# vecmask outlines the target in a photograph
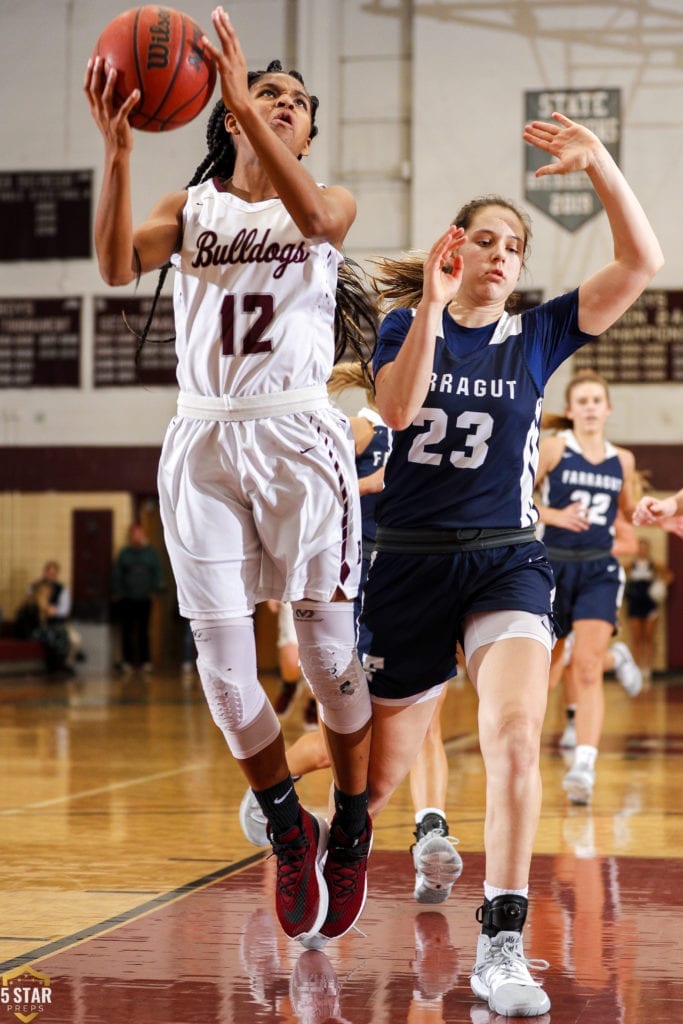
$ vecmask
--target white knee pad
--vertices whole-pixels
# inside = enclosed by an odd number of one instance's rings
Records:
[[[191,626],[197,650],[197,666],[205,696],[214,721],[223,734],[232,753],[237,759],[244,759],[258,753],[276,739],[280,731],[279,721],[257,676],[256,653],[252,618],[244,617],[229,620],[211,621],[192,621]]]
[[[326,603],[304,600],[293,603],[294,620],[299,646],[299,657],[302,670],[310,688],[318,701],[321,720],[334,732],[346,734],[360,730],[371,718],[371,704],[367,680],[356,653],[353,602],[334,602]]]

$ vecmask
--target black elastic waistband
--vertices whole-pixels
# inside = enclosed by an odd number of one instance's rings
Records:
[[[372,556],[372,554],[376,547],[375,541],[367,537],[362,537],[362,558],[365,560],[369,560]]]
[[[536,539],[534,527],[505,529],[497,528],[423,529],[399,529],[377,526],[376,545],[377,550],[392,553],[410,552],[415,553],[445,553],[477,550],[529,543]]]
[[[552,561],[577,562],[588,562],[610,557],[612,552],[608,549],[585,549],[575,548],[571,549],[546,547],[548,558]]]

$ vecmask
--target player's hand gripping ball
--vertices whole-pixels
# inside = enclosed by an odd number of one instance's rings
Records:
[[[128,118],[132,127],[149,132],[168,131],[185,125],[199,114],[209,101],[216,83],[216,70],[213,60],[201,44],[203,30],[189,15],[166,6],[150,5],[128,10],[114,18],[103,30],[93,52],[93,57],[100,56],[117,70],[115,101],[118,107],[136,87],[142,96]]]

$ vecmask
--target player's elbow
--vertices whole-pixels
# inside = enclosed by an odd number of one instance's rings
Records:
[[[100,275],[105,284],[112,287],[130,284],[134,280],[136,276],[132,268],[125,269],[111,264],[107,261],[103,260],[98,260],[98,266]]]
[[[659,244],[655,241],[641,257],[633,270],[639,275],[642,282],[642,288],[644,289],[664,266],[665,260],[663,253]]]
[[[314,243],[327,242],[335,246],[339,239],[343,237],[344,232],[340,225],[338,217],[332,214],[324,204],[320,209],[311,208],[298,221],[298,225],[307,240]]]
[[[406,406],[391,403],[391,405],[380,409],[380,414],[385,425],[392,430],[397,431],[406,429],[412,423],[415,414],[417,410],[414,412]]]
[[[653,264],[652,275],[653,276],[661,270],[665,263],[665,259],[664,254],[658,242],[656,246],[656,251],[653,255],[652,260]]]

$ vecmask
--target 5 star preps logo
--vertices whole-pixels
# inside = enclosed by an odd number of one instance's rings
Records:
[[[21,966],[2,975],[2,986],[0,990],[0,1006],[8,1014],[12,1014],[22,1024],[29,1024],[41,1015],[52,1003],[52,994],[49,977],[28,966]]]

